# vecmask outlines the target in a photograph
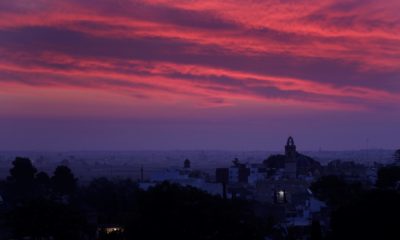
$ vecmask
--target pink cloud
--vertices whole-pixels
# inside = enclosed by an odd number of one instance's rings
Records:
[[[15,83],[43,88],[72,89],[92,89],[141,98],[156,99],[159,103],[188,101],[202,107],[237,106],[243,101],[268,104],[273,103],[320,109],[367,109],[372,104],[392,104],[399,101],[398,90],[379,86],[379,83],[365,83],[363,77],[370,73],[384,76],[390,80],[400,69],[400,19],[397,13],[400,8],[398,1],[387,1],[380,3],[373,1],[316,1],[312,0],[292,1],[251,1],[247,4],[237,1],[182,1],[147,0],[143,1],[122,1],[117,4],[105,1],[54,1],[13,1],[1,3],[3,7],[0,13],[0,29],[6,37],[13,32],[18,32],[1,46],[0,53],[4,56],[0,61],[0,86]],[[80,38],[88,38],[87,43],[106,40],[112,44],[100,44],[91,55],[80,48],[81,42],[56,41],[44,33],[41,39],[34,43],[42,48],[31,47],[30,39],[24,39],[17,34],[32,29],[50,29],[72,35],[78,33]],[[277,73],[271,70],[253,71],[246,69],[237,69],[232,65],[212,65],[213,55],[227,61],[231,58],[243,59],[243,66],[249,58],[261,66],[266,55],[272,65],[274,56],[293,60]],[[121,39],[125,43],[140,41],[146,43],[159,39],[156,51],[149,45],[148,49],[140,49],[133,43],[126,46],[126,51],[131,50],[133,56],[112,54]],[[319,71],[319,63],[326,68],[340,66],[344,73],[324,72],[314,78],[308,77]],[[294,67],[306,65],[310,61],[310,69],[304,70],[308,75],[289,70]],[[106,47],[111,48],[104,54],[98,53]],[[142,52],[140,56],[134,55],[136,50]]]

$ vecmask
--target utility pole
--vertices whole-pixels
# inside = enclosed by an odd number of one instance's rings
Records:
[[[141,182],[145,181],[144,180],[144,172],[143,165],[141,165],[141,171],[140,169],[141,173]]]

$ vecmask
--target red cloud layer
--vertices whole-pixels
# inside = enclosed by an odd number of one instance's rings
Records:
[[[56,51],[50,48],[51,40],[45,43],[42,51],[37,54],[36,49],[20,50],[11,54],[7,45],[1,46],[3,58],[0,63],[0,85],[13,82],[41,87],[66,87],[100,89],[136,96],[144,96],[160,100],[182,101],[189,98],[207,106],[223,106],[235,104],[239,101],[270,102],[281,102],[308,107],[324,108],[328,105],[335,108],[364,108],[375,102],[382,104],[393,103],[399,100],[396,89],[383,89],[351,80],[347,85],[343,79],[352,79],[353,75],[361,75],[367,73],[398,73],[400,69],[400,18],[398,14],[400,3],[396,1],[307,1],[252,1],[244,5],[242,1],[178,1],[151,0],[141,1],[120,1],[118,5],[110,1],[12,1],[0,3],[0,28],[5,32],[43,27],[81,33],[94,39],[114,39],[135,40],[162,39],[172,43],[185,45],[181,50],[190,61],[193,55],[194,63],[184,63],[168,58],[169,46],[161,46],[159,54],[167,59],[161,60],[156,58],[147,60],[114,56],[104,56],[101,60],[88,56],[77,56],[65,46]],[[311,79],[301,76],[292,76],[215,66],[195,62],[203,57],[212,59],[214,50],[220,56],[251,57],[255,58],[272,55],[295,59],[299,64],[310,59],[337,63],[348,65],[350,69],[337,77],[340,83]],[[317,67],[303,71],[317,71]],[[74,42],[70,44],[76,46],[80,42]],[[61,64],[64,68],[54,67]]]

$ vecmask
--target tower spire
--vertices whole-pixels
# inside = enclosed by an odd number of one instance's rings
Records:
[[[289,136],[285,148],[285,175],[289,178],[296,178],[297,176],[297,161],[296,157],[297,157],[296,145],[294,144],[294,140],[292,136]]]

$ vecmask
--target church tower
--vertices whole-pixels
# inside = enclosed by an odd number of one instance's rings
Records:
[[[297,153],[293,138],[290,136],[287,141],[287,143],[285,147],[285,176],[288,178],[293,179],[297,178],[297,161],[296,157]]]
[[[191,167],[191,163],[189,159],[186,159],[184,162],[184,169],[190,169]]]

